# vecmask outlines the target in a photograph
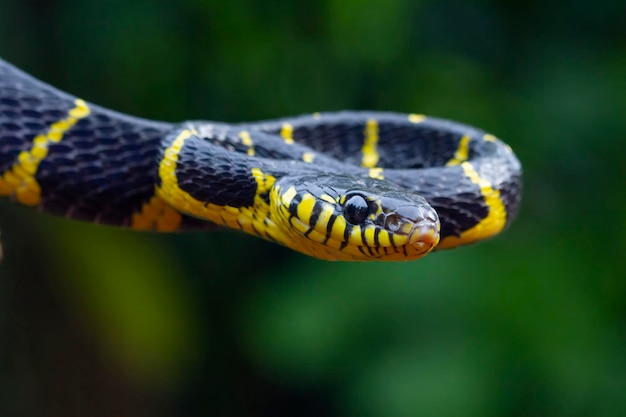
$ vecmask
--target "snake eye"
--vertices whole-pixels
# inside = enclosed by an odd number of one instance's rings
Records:
[[[344,206],[344,215],[347,221],[352,224],[359,224],[363,222],[367,217],[369,213],[369,207],[367,203],[363,197],[359,195],[356,195],[349,197]]]

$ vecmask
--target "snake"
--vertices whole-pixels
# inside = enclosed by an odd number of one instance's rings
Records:
[[[339,111],[240,123],[204,121],[167,122],[148,120],[107,109],[58,90],[0,59],[0,196],[25,206],[66,218],[145,231],[167,232],[221,228],[236,229],[319,259],[351,261],[400,261],[418,259],[434,250],[453,248],[490,238],[505,230],[518,213],[522,192],[522,166],[510,147],[494,135],[465,124],[420,114],[373,111]]]

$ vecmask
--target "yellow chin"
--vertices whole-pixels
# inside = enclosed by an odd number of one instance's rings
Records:
[[[361,228],[354,225],[348,241],[345,245],[342,234],[339,239],[333,235],[328,239],[316,230],[310,231],[306,237],[298,232],[289,234],[291,238],[284,244],[297,251],[323,260],[352,261],[407,261],[419,259],[434,249],[439,241],[439,232],[434,229],[429,229],[419,234],[417,230],[410,236],[398,235],[391,236],[395,245],[387,245],[369,246],[360,238]],[[292,219],[292,224],[299,221]]]

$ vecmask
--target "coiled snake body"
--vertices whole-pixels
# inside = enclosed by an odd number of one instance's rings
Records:
[[[450,248],[488,238],[501,232],[516,215],[521,197],[521,166],[511,149],[497,138],[478,129],[458,123],[419,115],[375,112],[344,112],[315,114],[277,120],[238,124],[204,122],[164,123],[135,118],[93,105],[44,84],[0,59],[0,194],[24,205],[69,218],[142,230],[167,231],[201,229],[216,225],[239,229],[321,259],[342,260],[406,260],[419,258],[435,248]]]

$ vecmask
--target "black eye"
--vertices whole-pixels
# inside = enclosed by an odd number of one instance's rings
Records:
[[[356,195],[349,197],[344,206],[344,215],[347,221],[352,224],[359,224],[363,222],[367,217],[369,213],[369,208],[367,203],[363,197],[359,195]]]

